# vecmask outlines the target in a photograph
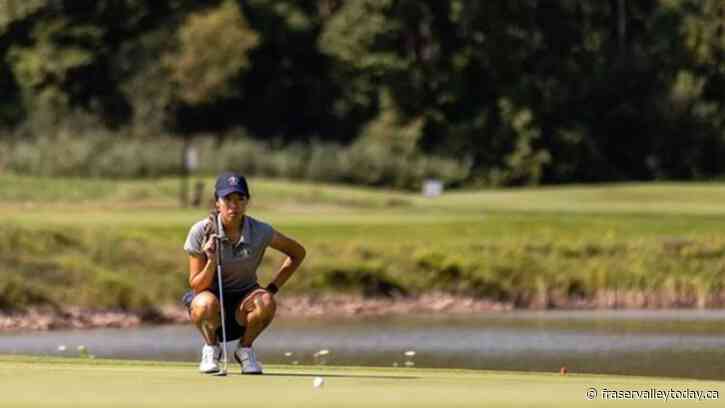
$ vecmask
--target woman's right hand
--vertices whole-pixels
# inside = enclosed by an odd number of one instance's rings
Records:
[[[207,258],[207,260],[216,261],[217,254],[216,252],[217,234],[212,234],[207,241],[203,247],[203,251]]]

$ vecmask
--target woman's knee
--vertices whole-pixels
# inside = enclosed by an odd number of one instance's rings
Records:
[[[191,317],[194,322],[204,318],[209,319],[213,319],[219,312],[219,301],[215,295],[207,291],[205,291],[195,296],[191,304],[190,310]]]
[[[260,310],[262,315],[268,317],[273,317],[276,311],[276,303],[273,296],[269,293],[264,293],[259,295],[255,301],[255,303]]]
[[[276,303],[272,295],[268,293],[261,293],[254,296],[243,309],[247,319],[271,320],[274,316],[276,309]]]

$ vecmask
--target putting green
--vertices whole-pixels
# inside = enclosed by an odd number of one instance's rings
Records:
[[[488,372],[482,371],[311,366],[268,366],[264,376],[241,376],[235,370],[226,377],[216,377],[197,374],[195,364],[10,356],[0,356],[0,406],[17,408],[62,407],[195,407],[417,407],[556,407],[619,406],[662,406],[664,400],[602,400],[604,392],[668,390],[716,391],[724,399],[725,382],[635,377],[585,375],[579,374]],[[715,400],[671,400],[667,403],[678,407],[701,406],[720,406],[723,401]],[[592,387],[599,393],[594,401],[587,400],[586,393]],[[320,389],[312,386],[316,376],[324,377],[325,383]]]

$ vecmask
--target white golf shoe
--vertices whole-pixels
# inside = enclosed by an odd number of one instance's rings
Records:
[[[241,374],[262,374],[263,372],[262,366],[257,362],[256,355],[253,349],[244,347],[238,347],[234,353],[234,357],[237,362],[241,365]]]
[[[202,373],[211,373],[218,372],[220,369],[219,363],[220,351],[220,347],[217,345],[212,346],[205,344],[202,350],[202,358],[199,367],[199,371]]]

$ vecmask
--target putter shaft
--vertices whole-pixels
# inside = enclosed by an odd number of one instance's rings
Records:
[[[219,375],[226,375],[228,366],[227,341],[225,325],[224,296],[223,298],[222,269],[222,244],[223,224],[222,226],[220,215],[217,215],[217,232],[216,236],[217,242],[216,248],[217,254],[217,276],[219,297],[221,316],[222,338],[223,362],[223,370],[221,370]]]

